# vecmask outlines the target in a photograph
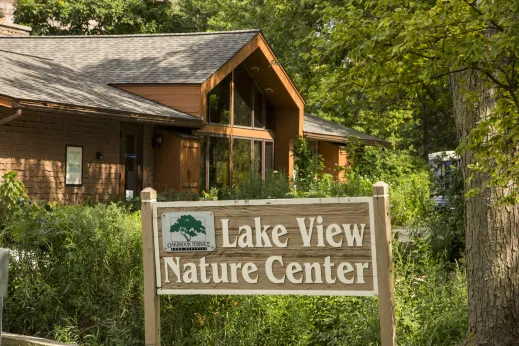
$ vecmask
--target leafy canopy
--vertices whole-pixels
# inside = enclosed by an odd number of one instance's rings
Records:
[[[327,29],[318,33],[313,41],[315,56],[312,61],[319,61],[319,57],[335,55],[341,61],[335,79],[340,86],[379,97],[391,96],[399,100],[401,108],[405,102],[425,93],[430,94],[432,99],[439,94],[434,92],[451,85],[452,77],[464,73],[466,84],[451,94],[456,97],[461,97],[468,110],[478,111],[484,118],[471,133],[460,133],[461,137],[466,139],[461,148],[472,153],[475,163],[469,166],[472,174],[482,173],[490,177],[481,188],[492,186],[508,188],[505,200],[512,202],[519,202],[519,158],[517,154],[519,107],[519,68],[517,61],[519,54],[519,3],[515,1],[497,0],[452,0],[444,1],[422,0],[407,1],[399,0],[369,1],[349,0],[338,4],[333,1],[326,2],[320,10],[323,26]],[[474,109],[487,95],[491,95],[488,109]],[[464,118],[460,114],[456,115],[458,131],[463,127]]]

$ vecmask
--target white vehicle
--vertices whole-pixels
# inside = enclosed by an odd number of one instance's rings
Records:
[[[453,168],[456,167],[459,160],[459,156],[453,151],[443,151],[429,154],[428,159],[428,164],[433,175],[436,184],[444,189],[449,188],[449,187],[451,181],[450,177]],[[445,197],[439,194],[435,194],[434,199],[436,205],[440,206],[444,206],[446,203]]]

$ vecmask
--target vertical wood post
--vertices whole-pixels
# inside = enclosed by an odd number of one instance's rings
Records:
[[[153,202],[156,202],[157,193],[153,188],[146,188],[140,194],[142,203],[141,206],[142,228],[143,254],[144,284],[144,312],[145,334],[145,346],[160,346],[160,302],[159,297],[156,292],[156,285],[155,264],[153,232]]]
[[[394,304],[394,290],[392,260],[392,239],[389,209],[389,188],[387,184],[383,182],[378,182],[372,186],[374,205],[374,212],[376,247],[378,282],[379,308],[380,320],[381,346],[396,346],[396,334]]]

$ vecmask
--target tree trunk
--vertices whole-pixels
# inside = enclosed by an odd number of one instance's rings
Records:
[[[519,345],[519,267],[518,256],[519,214],[518,205],[510,206],[498,206],[494,202],[507,191],[500,188],[491,187],[483,189],[479,195],[469,198],[465,204],[465,223],[469,324],[465,345],[493,345],[498,346]],[[467,71],[451,76],[451,87],[456,125],[460,140],[464,141],[474,127],[492,111],[495,106],[494,90],[484,88],[478,71]],[[466,151],[462,158],[462,169],[465,179],[470,173],[469,165],[474,162],[473,153]],[[488,177],[483,174],[477,174],[473,180],[465,185],[465,191],[483,186]],[[484,90],[477,102],[469,101],[462,90]]]

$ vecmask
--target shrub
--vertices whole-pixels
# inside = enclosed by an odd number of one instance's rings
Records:
[[[464,185],[462,176],[456,167],[451,173],[450,178],[450,184],[446,186],[440,183],[437,188],[437,195],[442,196],[445,204],[437,206],[427,217],[427,228],[426,237],[431,246],[432,251],[436,257],[451,262],[458,260],[464,257],[465,247],[464,220],[464,204],[463,189]]]
[[[276,199],[289,197],[290,188],[288,176],[284,172],[272,171],[267,171],[263,181],[260,175],[255,175],[243,180],[239,186],[233,189],[222,189],[219,194],[219,198],[225,200],[250,199]]]
[[[139,213],[131,213],[125,208],[121,208],[114,204],[93,206],[79,205],[52,206],[36,204],[28,204],[16,208],[9,218],[7,226],[0,235],[1,244],[14,250],[14,255],[11,259],[9,295],[5,303],[4,326],[12,332],[36,335],[87,344],[129,345],[138,344],[142,334],[142,257],[140,220]]]
[[[40,204],[29,201],[11,204],[5,227],[0,234],[0,244],[13,249],[9,295],[5,304],[5,328],[12,332],[35,335],[86,345],[141,345],[143,341],[142,257],[140,213],[130,211],[140,208],[140,199],[131,201],[103,204],[89,202],[78,205]],[[376,345],[380,343],[377,298],[357,297],[239,296],[161,296],[162,339],[164,345],[254,345],[258,344],[279,345]],[[426,240],[415,238],[409,245],[393,241],[397,332],[398,343],[405,345],[453,345],[464,337],[467,326],[467,303],[465,275],[457,264],[445,266],[445,256],[438,256],[455,237],[454,232],[451,240],[435,242],[432,236]],[[409,164],[414,158],[408,153],[386,152],[377,148],[371,156],[375,170],[368,172],[360,159],[359,165],[348,173],[348,183],[340,184],[324,173],[307,185],[306,191],[292,190],[292,195],[319,196],[340,196],[371,195],[371,184],[380,178],[391,183],[392,211],[398,221],[418,223],[428,209],[430,185],[426,168],[415,163]],[[264,182],[256,176],[246,180],[239,189],[220,191],[220,197],[236,199],[269,198],[284,198],[290,190],[287,175],[269,171]],[[196,195],[172,191],[159,195],[158,200],[197,200]],[[433,214],[441,221],[454,209],[449,208]],[[217,194],[215,189],[206,198],[212,198]],[[395,176],[385,176],[387,170]]]
[[[13,171],[10,171],[2,176],[2,179],[0,183],[0,227],[9,213],[16,204],[25,198],[26,194],[25,187],[23,183],[16,179],[17,173]]]

